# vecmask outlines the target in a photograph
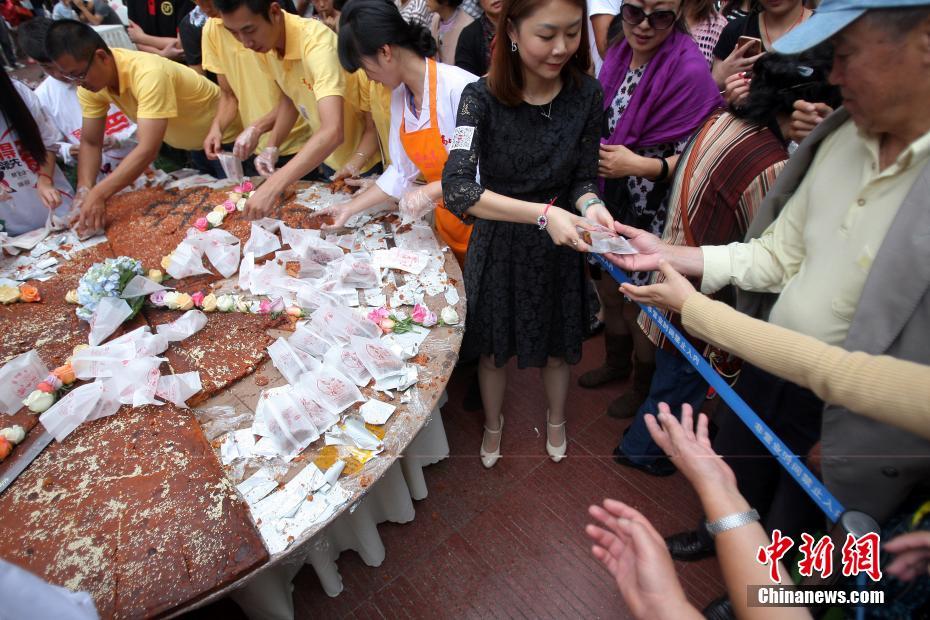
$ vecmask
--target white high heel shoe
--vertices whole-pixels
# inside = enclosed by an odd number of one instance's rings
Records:
[[[567,436],[564,431],[565,421],[556,425],[549,423],[549,413],[547,410],[547,433],[546,450],[553,462],[559,462],[566,456],[567,448]],[[548,430],[563,427],[563,443],[559,446],[554,446],[550,443],[549,438]]]
[[[494,466],[500,457],[500,448],[501,438],[498,439],[498,448],[492,452],[487,452],[484,448],[484,438],[483,436],[480,451],[481,463],[487,470]],[[501,435],[504,423],[504,418],[501,414],[500,418],[499,429],[495,430],[488,429],[485,425],[484,430],[485,436],[489,434],[492,435]]]

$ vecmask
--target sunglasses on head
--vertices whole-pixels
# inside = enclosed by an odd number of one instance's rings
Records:
[[[648,21],[650,27],[656,30],[662,30],[667,29],[673,26],[678,17],[676,12],[669,10],[661,10],[652,12],[647,14],[642,8],[631,4],[624,3],[621,7],[621,19],[626,23],[632,26],[639,25],[644,19]]]

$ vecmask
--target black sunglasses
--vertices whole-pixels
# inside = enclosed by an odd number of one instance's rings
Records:
[[[676,12],[668,10],[659,10],[648,14],[640,7],[624,3],[621,7],[621,19],[626,23],[632,26],[639,25],[644,19],[648,21],[650,27],[656,30],[664,30],[673,26],[678,17]]]

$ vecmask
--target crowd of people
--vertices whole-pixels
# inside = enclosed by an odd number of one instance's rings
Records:
[[[45,225],[50,210],[88,236],[106,227],[106,202],[152,166],[164,145],[188,152],[193,166],[221,178],[220,155],[231,152],[249,173],[268,177],[246,204],[246,218],[272,216],[296,181],[342,179],[360,189],[349,202],[330,209],[334,231],[358,213],[397,208],[406,219],[427,219],[463,267],[468,318],[459,367],[476,366],[485,433],[475,446],[486,469],[502,459],[508,365],[539,369],[547,399],[545,450],[555,463],[567,458],[573,403],[567,402],[571,366],[579,362],[596,313],[603,325],[604,362],[579,377],[580,387],[617,389],[605,415],[631,420],[612,455],[616,463],[658,478],[682,472],[698,492],[705,515],[695,530],[663,538],[637,510],[614,499],[590,508],[593,555],[604,563],[636,617],[699,617],[674,576],[674,563],[718,555],[729,592],[704,610],[705,617],[764,617],[774,610],[747,606],[746,585],[767,583],[770,570],[755,558],[774,530],[794,539],[830,529],[820,508],[726,402],[709,401],[706,380],[639,304],[654,305],[733,386],[736,392],[845,507],[873,516],[886,540],[885,576],[872,586],[888,592],[883,618],[925,612],[930,582],[930,430],[930,209],[930,1],[920,0],[742,0],[465,0],[313,0],[312,5],[268,0],[170,0],[153,13],[130,3],[128,33],[138,50],[110,48],[93,27],[109,22],[106,2],[59,1],[44,17],[37,3],[13,26],[20,51],[49,75],[36,92],[0,73],[2,114],[0,189],[0,223],[13,236]],[[630,278],[622,287],[589,257],[593,233],[625,236],[637,253],[604,255]],[[74,189],[61,171],[76,164]]]

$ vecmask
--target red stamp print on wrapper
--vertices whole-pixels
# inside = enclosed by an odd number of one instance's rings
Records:
[[[317,380],[317,387],[321,393],[327,395],[336,400],[340,399],[347,394],[347,386],[340,380],[334,377],[322,378]]]

